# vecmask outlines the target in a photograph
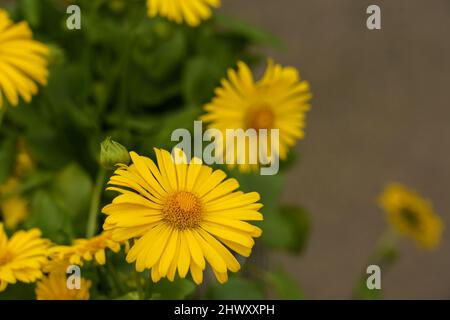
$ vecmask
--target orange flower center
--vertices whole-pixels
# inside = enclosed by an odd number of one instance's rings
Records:
[[[183,191],[179,191],[170,195],[167,199],[163,209],[163,213],[165,216],[165,220],[178,229],[182,230],[190,228],[194,228],[198,227],[202,219],[202,204],[200,200],[197,196],[190,192]]]
[[[5,249],[4,250],[0,250],[0,266],[6,264],[12,260],[13,256],[11,252]]]
[[[275,121],[275,115],[271,108],[267,106],[260,106],[262,107],[253,108],[248,112],[247,117],[247,128],[252,128],[256,130],[263,129],[270,129],[274,127]]]

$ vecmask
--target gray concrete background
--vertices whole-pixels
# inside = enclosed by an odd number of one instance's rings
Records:
[[[314,93],[313,110],[308,114],[306,138],[296,146],[303,155],[301,162],[290,172],[284,196],[284,202],[304,204],[312,213],[314,226],[307,252],[301,257],[280,256],[310,298],[349,298],[356,278],[361,271],[385,226],[383,217],[376,205],[376,197],[387,182],[398,181],[407,184],[433,200],[436,210],[447,225],[450,218],[450,108],[450,0],[397,0],[393,1],[339,0],[225,0],[221,11],[265,28],[282,38],[287,45],[287,50],[269,52],[280,63],[298,66],[303,77],[311,82]],[[389,273],[383,276],[382,283],[386,298],[450,298],[450,245],[448,232],[444,232],[443,240],[439,249],[433,252],[420,251],[408,240],[401,241],[402,258]],[[379,4],[382,10],[382,31],[370,31],[365,28],[366,8],[371,4]]]

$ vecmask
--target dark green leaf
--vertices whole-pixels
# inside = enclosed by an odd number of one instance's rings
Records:
[[[184,299],[190,296],[195,290],[196,286],[191,280],[185,279],[176,279],[173,283],[166,279],[161,279],[158,283],[153,285],[152,290],[153,294],[152,295],[152,299],[166,299],[177,300]]]
[[[291,227],[294,238],[294,240],[288,247],[288,249],[297,254],[301,253],[306,246],[309,237],[310,231],[310,219],[309,215],[302,207],[292,206],[285,206],[281,207],[280,211],[282,215],[286,218],[288,222]]]
[[[55,199],[63,209],[72,216],[76,216],[88,210],[92,191],[92,181],[89,175],[78,165],[73,163],[67,166],[57,175],[53,185],[53,194]]]
[[[263,291],[255,282],[245,279],[238,277],[231,277],[229,281],[224,284],[218,284],[210,287],[207,293],[207,298],[215,300],[257,300],[264,299]]]
[[[270,284],[272,288],[273,288],[279,299],[292,300],[304,299],[305,298],[303,293],[296,283],[294,279],[280,267],[275,270],[267,275],[267,280]]]

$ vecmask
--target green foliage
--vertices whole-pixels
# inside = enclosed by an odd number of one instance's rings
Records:
[[[151,299],[159,299],[157,300],[166,299],[175,300],[186,299],[195,292],[196,286],[191,280],[185,279],[176,279],[173,283],[166,279],[162,279],[162,280],[152,286],[151,287],[152,294]]]
[[[4,183],[10,175],[14,165],[15,160],[16,146],[16,140],[11,135],[4,138],[0,141],[0,183]]]
[[[284,182],[283,175],[266,176],[255,174],[245,174],[241,173],[236,169],[231,172],[232,176],[236,178],[239,182],[242,190],[249,192],[252,191],[258,191],[261,197],[261,203],[265,204],[261,211],[264,216],[264,221],[260,222],[260,226],[263,230],[262,240],[264,244],[272,248],[286,250],[296,254],[301,253],[305,246],[310,232],[310,225],[309,214],[302,208],[294,206],[288,206],[280,207],[279,203]]]
[[[267,280],[279,299],[292,300],[297,300],[305,298],[303,293],[297,285],[294,279],[280,267],[278,267],[275,271],[267,274]]]
[[[192,129],[194,121],[203,113],[202,106],[213,97],[215,88],[230,67],[235,67],[239,59],[255,66],[263,58],[254,52],[255,45],[281,45],[276,38],[257,28],[224,16],[217,16],[196,28],[174,24],[160,18],[147,18],[144,1],[127,1],[123,9],[112,8],[106,0],[80,0],[75,2],[82,7],[82,30],[67,30],[65,26],[66,12],[57,0],[19,0],[12,7],[12,16],[16,21],[25,20],[29,22],[35,38],[47,44],[51,48],[49,82],[29,104],[22,103],[16,108],[8,108],[0,127],[0,184],[11,176],[17,153],[17,140],[22,137],[37,168],[22,179],[17,191],[29,201],[30,215],[23,228],[40,228],[44,236],[59,244],[68,244],[76,238],[85,236],[88,213],[95,194],[94,182],[99,173],[99,144],[108,136],[140,154],[152,156],[152,147],[170,148],[175,144],[169,140],[173,130],[179,128]],[[283,175],[263,176],[256,174],[243,174],[233,170],[229,174],[236,177],[245,191],[259,191],[265,219],[259,224],[264,231],[261,241],[268,247],[298,253],[303,249],[309,230],[308,214],[302,209],[292,207],[280,208],[280,197],[284,182]],[[92,263],[83,266],[83,275],[93,281],[90,297],[95,298],[139,299],[136,284],[128,281],[131,270],[122,253],[119,260],[108,255],[107,266],[99,267]],[[215,283],[206,289],[206,296],[213,299],[260,299],[265,297],[265,286],[240,274],[231,278],[227,284],[219,285]],[[152,299],[184,299],[198,296],[197,288],[191,280],[177,280],[173,283],[163,280],[157,284],[147,286],[147,292]],[[276,271],[265,279],[281,297],[297,299],[303,295],[293,287],[288,275]],[[15,285],[0,297],[31,298],[33,286]],[[100,206],[110,200],[108,193],[103,193]]]
[[[206,295],[206,298],[216,300],[256,300],[264,298],[264,292],[262,287],[256,282],[251,281],[243,278],[237,277],[231,277],[228,282],[222,285],[218,284],[211,285]]]

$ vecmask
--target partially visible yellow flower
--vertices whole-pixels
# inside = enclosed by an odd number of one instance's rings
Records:
[[[218,8],[221,4],[221,0],[147,0],[148,14],[151,17],[159,15],[177,23],[181,23],[185,22],[191,26],[198,26],[203,21],[209,19],[212,15],[211,7]]]
[[[27,231],[17,231],[9,240],[3,228],[3,224],[0,223],[0,292],[6,289],[7,285],[16,283],[18,281],[28,283],[34,282],[43,276],[41,269],[47,262],[47,255],[50,244],[50,240],[42,239],[40,230],[34,229]]]
[[[71,246],[57,246],[51,249],[51,258],[52,262],[47,268],[48,272],[50,272],[56,268],[66,268],[69,264],[82,265],[84,261],[90,261],[94,259],[99,265],[104,265],[106,261],[106,255],[105,250],[109,249],[115,252],[120,251],[120,244],[111,238],[111,232],[105,231],[99,235],[89,239],[76,239]]]
[[[19,185],[19,181],[15,178],[10,178],[6,183],[0,186],[0,196],[5,198],[0,200],[0,209],[5,226],[9,229],[15,229],[19,223],[23,222],[27,218],[29,214],[28,201],[19,194],[15,194],[13,193]],[[10,196],[7,194],[12,193]]]
[[[48,261],[43,267],[43,273],[61,273],[65,274],[67,271],[67,269],[72,263],[69,261],[71,256],[73,253],[72,248],[68,246],[55,246],[51,248],[50,247],[48,257]],[[82,263],[80,263],[79,266],[82,266]]]
[[[218,281],[223,284],[228,278],[227,271],[237,272],[241,266],[230,250],[248,258],[255,243],[253,238],[260,237],[262,230],[246,221],[263,220],[262,214],[257,211],[262,207],[259,194],[255,192],[245,193],[238,191],[239,183],[234,179],[226,179],[226,174],[220,170],[215,171],[194,158],[189,164],[183,151],[177,151],[177,161],[165,150],[155,149],[157,165],[149,158],[130,152],[133,164],[119,168],[111,178],[109,184],[114,186],[107,188],[121,193],[101,211],[107,215],[103,228],[113,232],[113,239],[117,241],[136,239],[126,258],[127,262],[134,263],[137,271],[141,273],[145,269],[151,269],[151,278],[155,283],[165,276],[173,282],[177,269],[180,277],[185,278],[189,270],[196,284],[202,283],[204,271],[208,262]]]
[[[49,51],[48,47],[32,38],[32,32],[26,22],[22,22],[15,24],[11,21],[6,11],[0,8],[0,109],[3,105],[3,97],[4,95],[12,106],[17,106],[19,102],[19,96],[23,98],[28,104],[31,100],[33,95],[37,94],[38,90],[36,82],[42,85],[47,85],[48,72],[47,68]]]
[[[398,183],[394,183],[387,186],[380,198],[380,205],[386,213],[388,221],[396,231],[403,235],[413,238],[419,246],[426,248],[433,248],[439,245],[443,229],[443,224],[439,216],[434,213],[432,205],[430,201],[421,197],[419,194]]]
[[[19,140],[18,147],[14,169],[14,174],[2,185],[0,185],[0,210],[5,226],[9,229],[15,229],[19,223],[25,221],[29,214],[28,202],[17,190],[20,186],[20,178],[24,177],[28,173],[34,168],[34,162],[26,149],[24,140]]]
[[[286,158],[290,147],[294,146],[297,140],[304,137],[305,114],[311,108],[309,101],[312,97],[309,83],[301,79],[298,70],[292,67],[284,67],[269,60],[267,68],[263,76],[259,81],[255,81],[249,67],[243,62],[238,62],[238,70],[228,69],[228,79],[221,80],[221,87],[217,88],[215,98],[204,107],[206,114],[199,118],[208,123],[208,128],[214,128],[220,130],[225,139],[227,129],[254,129],[260,138],[260,129],[267,129],[267,134],[262,137],[268,141],[267,147],[262,144],[262,153],[256,155],[258,163],[267,162],[272,162],[273,157],[277,156],[282,160]],[[218,141],[218,147],[224,148],[224,157],[227,152],[234,152],[235,163],[238,163],[237,143],[231,140]],[[245,155],[240,158],[242,162],[238,167],[243,171],[248,171],[259,167],[250,165],[250,151],[247,149],[242,151]],[[271,138],[271,129],[279,129],[279,148],[272,153],[270,142]],[[262,159],[261,154],[268,155],[267,159]],[[230,147],[230,143],[234,143],[234,147]]]
[[[67,284],[67,278],[65,273],[54,272],[56,273],[50,273],[50,274],[37,283],[35,292],[37,300],[89,300],[89,290],[91,286],[91,281],[87,280],[83,278],[80,279],[80,288],[78,289],[74,288],[70,289]]]
[[[74,254],[71,258],[71,262],[75,264],[79,261],[85,260],[86,261],[90,261],[95,258],[96,262],[101,265],[104,265],[106,261],[105,249],[109,249],[108,248],[114,252],[120,251],[120,246],[119,242],[112,240],[112,233],[107,231],[90,239],[79,239],[75,240],[73,245],[76,249]]]

